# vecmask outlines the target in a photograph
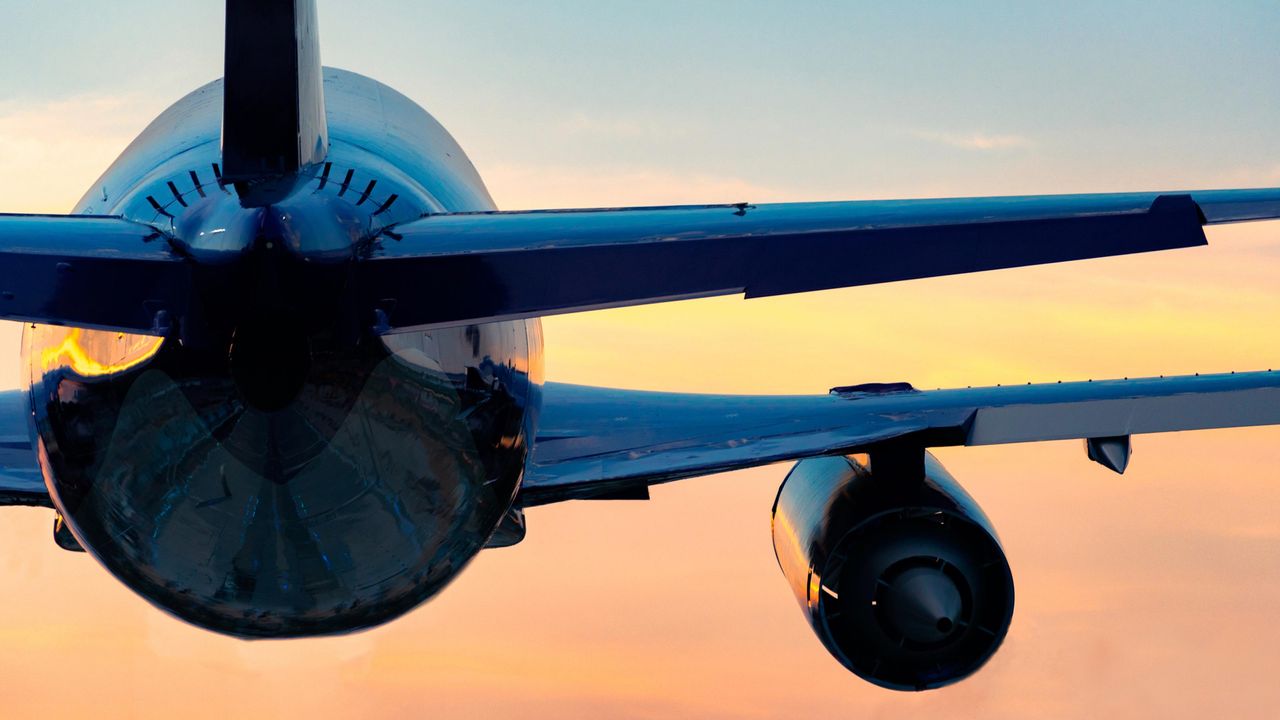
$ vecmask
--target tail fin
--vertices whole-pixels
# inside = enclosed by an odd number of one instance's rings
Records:
[[[224,109],[222,139],[223,179],[234,184],[244,205],[266,205],[290,191],[300,171],[325,159],[328,142],[315,0],[226,0],[226,27]]]

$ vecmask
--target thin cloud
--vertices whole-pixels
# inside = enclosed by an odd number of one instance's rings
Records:
[[[1034,145],[1032,140],[1022,135],[1014,134],[991,134],[979,132],[966,134],[931,131],[917,131],[912,134],[919,139],[960,149],[980,151],[992,151],[1022,149],[1028,148]]]
[[[1197,185],[1206,188],[1230,188],[1272,186],[1280,182],[1280,164],[1273,164],[1269,162],[1245,164],[1224,167],[1210,174],[1202,175]]]
[[[133,138],[162,107],[156,100],[130,95],[84,95],[49,101],[0,101],[0,196],[5,197],[5,212],[65,212]]]
[[[559,124],[561,130],[568,135],[582,135],[633,140],[639,139],[666,140],[689,136],[689,129],[685,126],[653,118],[639,117],[611,117],[575,112]]]
[[[1280,540],[1280,525],[1274,524],[1260,524],[1258,525],[1246,525],[1231,527],[1227,528],[1224,533],[1227,537],[1246,539],[1271,541]]]
[[[738,177],[707,174],[684,174],[655,169],[592,169],[573,167],[499,164],[481,169],[487,185],[500,208],[506,209],[566,207],[610,207],[646,205],[749,202],[779,202],[804,199],[782,189],[763,186]]]

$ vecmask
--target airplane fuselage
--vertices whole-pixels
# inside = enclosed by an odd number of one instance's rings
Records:
[[[157,305],[156,336],[28,324],[23,344],[39,458],[49,492],[79,542],[121,580],[160,608],[208,629],[243,636],[289,636],[334,633],[370,627],[398,616],[440,590],[485,543],[515,499],[536,420],[541,376],[541,331],[537,319],[383,334],[378,331],[396,309],[391,297],[373,312],[350,301],[358,281],[350,269],[396,237],[388,227],[429,213],[493,210],[492,200],[462,149],[434,119],[404,96],[362,75],[324,70],[330,145],[325,163],[311,167],[277,202],[245,208],[236,190],[220,181],[221,80],[199,88],[160,115],[75,206],[75,213],[119,215],[162,230],[154,239],[191,258],[193,294],[179,326]]]

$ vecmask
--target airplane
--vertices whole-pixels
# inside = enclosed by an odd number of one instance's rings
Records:
[[[1088,458],[1122,474],[1129,463],[1132,435],[1280,423],[1280,372],[1259,372],[922,391],[904,383],[850,385],[807,396],[738,396],[648,392],[543,382],[540,316],[722,295],[759,297],[1206,245],[1204,225],[1280,218],[1280,188],[981,198],[499,211],[467,156],[445,129],[411,99],[368,77],[320,65],[315,0],[226,0],[225,75],[179,100],[143,130],[67,215],[0,215],[0,318],[23,322],[24,390],[0,393],[0,504],[53,508],[53,540],[63,549],[87,552],[143,600],[192,625],[239,638],[295,638],[355,632],[392,621],[440,592],[482,550],[521,542],[526,508],[576,499],[638,499],[656,484],[765,464],[794,461],[772,508],[773,542],[781,572],[817,637],[844,668],[874,684],[899,691],[938,688],[972,675],[999,649],[1013,618],[1013,576],[993,524],[929,449],[1069,439],[1082,440]]]

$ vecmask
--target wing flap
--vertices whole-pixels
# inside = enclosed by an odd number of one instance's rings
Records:
[[[633,487],[798,458],[865,451],[878,443],[909,438],[927,447],[1127,436],[1133,434],[1274,424],[1280,423],[1280,372],[1267,372],[925,391],[891,389],[886,392],[842,392],[816,396],[727,396],[642,392],[549,383],[545,387],[541,423],[521,493],[521,503],[527,506],[621,491]]]
[[[1273,390],[1248,389],[1152,396],[984,407],[977,410],[966,442],[968,446],[1098,437],[1113,437],[1197,429],[1266,425],[1280,422],[1280,392]]]

